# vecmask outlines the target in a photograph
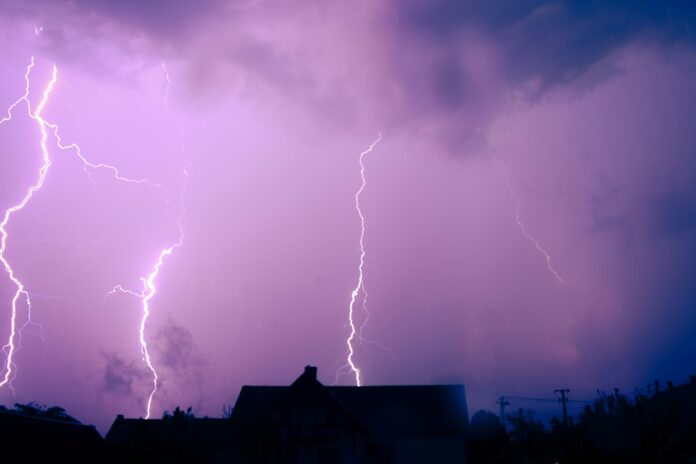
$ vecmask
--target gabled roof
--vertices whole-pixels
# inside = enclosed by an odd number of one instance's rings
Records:
[[[232,416],[233,422],[249,425],[265,423],[273,416],[274,412],[280,411],[288,407],[322,407],[340,411],[350,418],[351,422],[356,422],[350,413],[333,394],[316,379],[316,367],[307,366],[303,374],[299,377],[288,387],[269,387],[243,386],[236,403]]]
[[[243,386],[235,405],[232,420],[238,424],[256,424],[267,420],[279,406],[296,400],[300,403],[306,403],[308,394],[325,398],[332,398],[339,407],[347,412],[356,422],[370,433],[383,436],[428,435],[456,435],[463,434],[468,422],[468,415],[464,385],[381,386],[343,387],[324,386],[313,378],[317,371],[309,365],[304,374],[289,387],[277,386]]]

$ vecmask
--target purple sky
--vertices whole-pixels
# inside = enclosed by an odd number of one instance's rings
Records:
[[[90,162],[116,165],[125,177],[148,180],[162,188],[118,182],[107,169],[85,171],[74,150],[59,150],[53,137],[47,140],[53,162],[42,189],[9,221],[6,258],[33,297],[33,324],[26,327],[15,355],[14,388],[0,387],[0,403],[35,401],[63,406],[77,418],[106,430],[117,413],[142,417],[151,382],[137,336],[142,310],[140,299],[123,293],[105,297],[117,283],[138,291],[162,249],[176,242],[179,200],[183,192],[185,241],[163,263],[145,334],[161,382],[153,403],[153,417],[177,405],[192,406],[196,415],[220,416],[223,404],[233,403],[242,384],[289,384],[307,363],[318,366],[320,381],[331,384],[347,359],[348,304],[358,276],[360,224],[353,199],[360,184],[358,157],[382,130],[383,140],[365,158],[367,185],[360,199],[366,222],[364,276],[371,316],[354,355],[365,384],[465,383],[471,409],[494,409],[498,395],[553,397],[553,388],[571,388],[571,398],[591,399],[596,388],[632,389],[656,379],[682,381],[696,372],[696,289],[692,270],[696,254],[696,52],[696,8],[689,2],[569,2],[418,0],[268,2],[264,1],[0,1],[0,108],[2,112],[24,93],[24,72],[33,55],[30,99],[35,108],[56,64],[59,77],[42,117],[59,125],[63,144],[77,143]],[[39,128],[22,104],[0,128],[0,212],[16,204],[36,179],[41,160]],[[0,341],[8,342],[13,284],[5,273],[0,278]],[[516,203],[527,233],[548,253],[561,284],[516,221]],[[345,369],[337,382],[350,385],[355,380]],[[18,324],[26,322],[26,306],[19,305]],[[356,323],[365,320],[358,305]]]

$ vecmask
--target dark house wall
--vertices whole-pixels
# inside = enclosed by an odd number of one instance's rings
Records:
[[[326,387],[316,380],[316,368],[308,366],[303,374],[289,387],[263,387],[245,386],[240,393],[232,417],[239,463],[329,463],[333,464],[394,463],[466,463],[465,437],[468,419],[464,389],[462,385],[446,386]]]
[[[235,406],[232,421],[237,432],[236,436],[239,452],[237,456],[239,463],[319,463],[326,464],[364,462],[365,432],[345,408],[316,379],[316,370],[308,367],[304,374],[289,387],[243,387]]]

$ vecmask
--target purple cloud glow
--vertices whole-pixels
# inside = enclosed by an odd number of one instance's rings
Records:
[[[142,314],[141,301],[128,294],[105,295],[116,285],[139,290],[162,249],[176,242],[183,169],[187,166],[185,241],[161,268],[146,334],[161,382],[152,407],[154,417],[177,405],[192,405],[196,414],[219,415],[223,404],[232,403],[242,384],[288,384],[307,363],[318,366],[321,381],[329,384],[346,360],[347,305],[357,279],[359,226],[353,199],[360,182],[358,157],[381,129],[384,140],[365,162],[369,181],[361,196],[367,254],[364,267],[371,317],[363,336],[376,343],[355,344],[364,384],[465,382],[471,409],[494,407],[493,400],[502,394],[539,396],[563,385],[585,399],[598,387],[631,389],[657,378],[679,380],[694,372],[695,296],[690,267],[696,255],[696,143],[691,115],[696,104],[694,38],[696,9],[687,2],[672,2],[670,7],[640,1],[629,7],[618,1],[583,7],[573,3],[420,1],[302,2],[287,6],[265,1],[209,2],[2,1],[0,26],[0,110],[23,95],[25,68],[34,55],[30,101],[36,106],[55,62],[59,77],[43,116],[59,126],[63,144],[77,143],[90,162],[117,165],[124,177],[150,180],[162,188],[118,182],[108,170],[86,170],[73,150],[61,150],[49,139],[53,164],[41,191],[8,225],[7,258],[33,298],[33,326],[27,327],[16,355],[15,400],[59,404],[73,415],[104,430],[118,413],[142,417],[152,380],[141,356],[138,329]],[[20,107],[0,129],[0,210],[15,204],[34,180],[41,161],[37,124]],[[515,220],[516,204],[497,158],[506,164],[526,230],[549,253],[561,284]],[[0,340],[8,340],[12,281],[0,276]],[[15,402],[11,389],[2,388],[0,403]],[[339,383],[355,381],[346,371]]]

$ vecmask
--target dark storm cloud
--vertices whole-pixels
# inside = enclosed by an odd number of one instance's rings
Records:
[[[162,365],[167,367],[178,373],[191,370],[198,374],[205,366],[205,361],[194,343],[193,337],[189,330],[183,326],[178,324],[170,317],[159,329],[154,338],[158,362]]]
[[[53,20],[66,16],[85,18],[106,18],[145,31],[149,34],[170,37],[177,35],[181,38],[181,34],[198,22],[214,14],[221,8],[223,3],[219,0],[149,0],[145,1],[133,0],[62,0],[58,1],[46,0],[20,1],[14,0],[4,0],[2,6],[6,13],[18,15],[41,16],[49,12],[54,15]],[[50,21],[50,17],[46,16],[45,19]]]
[[[419,125],[435,120],[446,146],[477,150],[484,144],[482,130],[505,102],[509,90],[523,90],[526,95],[539,96],[543,91],[572,81],[583,87],[594,86],[619,72],[611,59],[612,53],[633,42],[692,46],[696,41],[696,4],[683,0],[671,2],[617,0],[581,2],[419,0],[387,1],[383,4],[357,2],[353,8],[307,0],[285,6],[269,1],[165,0],[148,1],[78,0],[52,2],[45,0],[26,2],[0,0],[7,14],[42,19],[44,46],[63,59],[88,63],[95,74],[118,74],[114,56],[92,46],[101,38],[128,57],[145,51],[160,59],[180,59],[188,68],[181,74],[194,94],[213,94],[235,87],[243,75],[254,86],[267,86],[294,100],[316,107],[319,112],[325,108],[374,117],[386,128],[412,122]],[[321,55],[322,44],[333,43],[337,49],[328,56]],[[302,28],[302,24],[321,24],[320,28]]]
[[[182,32],[181,27],[186,28],[190,25],[216,12],[221,6],[223,2],[219,0],[149,0],[145,1],[139,0],[72,0],[68,3],[76,8],[85,11],[90,11],[113,18],[117,18],[127,23],[132,23],[144,28],[168,35]]]
[[[676,44],[693,45],[696,41],[696,3],[686,0],[667,2],[644,0],[631,1],[617,0],[581,2],[573,1],[433,0],[387,1],[386,15],[375,8],[368,14],[376,18],[379,33],[373,46],[378,48],[380,40],[393,43],[394,65],[385,81],[395,79],[404,90],[417,93],[410,99],[432,98],[447,111],[475,101],[480,91],[471,81],[472,64],[462,62],[459,48],[472,37],[463,37],[462,33],[473,32],[494,40],[505,82],[515,84],[535,80],[540,90],[570,81],[582,75],[613,51],[634,41],[645,40],[665,45]],[[292,8],[275,5],[271,2],[204,0],[163,0],[141,1],[89,0],[35,1],[0,0],[6,16],[20,15],[45,19],[46,34],[56,35],[50,40],[71,48],[70,36],[58,41],[65,32],[64,19],[74,22],[70,29],[85,29],[78,32],[87,36],[104,34],[102,24],[111,24],[127,34],[136,31],[152,42],[170,48],[170,53],[206,53],[260,70],[263,79],[282,85],[297,79],[303,62],[289,63],[278,50],[286,46],[287,38],[279,35],[276,42],[260,44],[247,37],[243,39],[249,46],[240,45],[240,37],[209,43],[205,51],[188,47],[191,37],[222,28],[222,37],[229,35],[224,30],[241,30],[249,22],[263,24],[268,18],[282,17],[280,24],[292,20],[303,21],[299,12],[312,11],[322,14],[330,7],[311,1],[299,2]],[[124,44],[133,37],[120,37]],[[244,51],[230,54],[229,49]]]
[[[189,400],[196,410],[201,410],[205,399],[204,384],[201,380],[210,378],[210,371],[208,362],[195,343],[192,333],[183,325],[176,322],[170,314],[162,323],[153,337],[151,345],[154,361],[162,380],[161,385],[160,398],[161,404],[167,404],[172,410],[180,399],[181,389],[196,393]]]
[[[141,381],[146,375],[139,363],[135,361],[127,359],[117,353],[101,353],[105,361],[104,370],[102,381],[102,391],[123,396],[130,396],[133,392],[133,383]]]
[[[615,0],[582,2],[572,1],[543,2],[524,0],[512,1],[474,1],[444,0],[429,1],[411,0],[395,4],[404,35],[414,33],[434,47],[451,47],[458,39],[458,34],[462,29],[472,28],[501,41],[504,69],[508,78],[518,82],[538,78],[543,88],[566,82],[584,73],[593,65],[615,50],[635,40],[652,40],[661,44],[683,43],[692,46],[696,38],[696,3],[687,0],[670,2],[644,0],[634,1]],[[456,98],[458,94],[456,87],[452,95]]]

